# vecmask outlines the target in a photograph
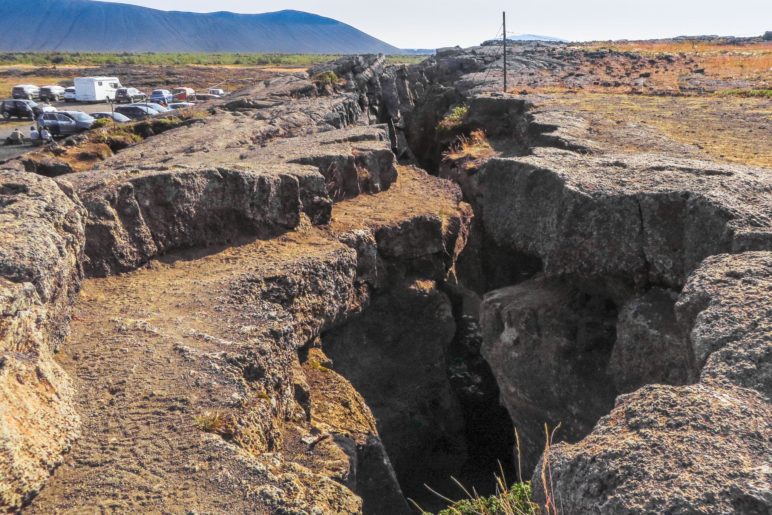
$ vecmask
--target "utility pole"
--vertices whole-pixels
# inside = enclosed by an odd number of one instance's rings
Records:
[[[506,18],[506,12],[503,12],[503,70],[504,78],[503,80],[504,90],[505,95],[507,91],[507,41]]]

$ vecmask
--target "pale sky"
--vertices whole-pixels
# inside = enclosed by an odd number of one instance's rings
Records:
[[[558,37],[571,40],[642,39],[683,35],[712,34],[746,36],[759,35],[772,28],[772,0],[554,0],[550,1],[452,0],[439,1],[407,0],[327,0],[323,2],[307,0],[109,0],[166,10],[194,11],[198,12],[227,11],[243,13],[257,13],[291,9],[311,12],[342,21],[400,48],[432,48],[457,45],[472,46],[495,36],[501,24],[501,11],[508,12],[508,32],[514,34],[528,33]]]

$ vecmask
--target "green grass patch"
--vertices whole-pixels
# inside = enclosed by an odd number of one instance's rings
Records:
[[[517,483],[507,488],[499,478],[499,486],[497,495],[483,497],[467,492],[468,498],[452,503],[446,508],[437,513],[437,515],[539,515],[541,512],[538,505],[533,502],[533,494],[530,482]],[[431,513],[421,510],[422,515],[432,515]]]
[[[270,66],[307,67],[331,61],[342,56],[331,54],[282,54],[260,53],[156,53],[152,52],[136,53],[45,52],[0,52],[0,65],[28,65],[44,67],[57,65],[66,66],[153,65],[161,66],[178,65],[224,66]],[[424,60],[427,56],[403,55],[394,55],[387,58],[391,64],[414,64]]]
[[[729,89],[720,91],[719,94],[723,96],[735,96],[749,98],[772,98],[772,89],[741,89]]]
[[[469,111],[469,107],[465,105],[457,105],[450,109],[450,110],[437,125],[437,130],[442,133],[450,133],[460,128],[463,124]]]
[[[318,74],[311,79],[318,85],[322,87],[329,86],[333,86],[337,84],[340,80],[338,76],[333,71],[329,71]]]

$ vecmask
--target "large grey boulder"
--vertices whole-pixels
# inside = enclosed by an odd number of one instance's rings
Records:
[[[650,155],[594,157],[548,148],[539,148],[529,157],[491,159],[481,171],[482,213],[486,232],[503,246],[541,257],[546,275],[567,274],[600,282],[615,279],[640,285],[651,283],[680,288],[688,276],[706,257],[719,253],[772,249],[772,180],[767,170]]]
[[[501,398],[520,436],[524,470],[531,471],[545,445],[544,424],[552,428],[561,423],[560,438],[575,442],[589,433],[597,420],[612,408],[616,392],[613,380],[606,372],[615,337],[616,310],[613,303],[602,297],[588,295],[559,281],[540,278],[488,293],[484,298],[480,311],[480,321],[483,332],[482,355],[491,367],[501,392]]]
[[[633,514],[656,513],[684,514],[701,513],[710,514],[731,513],[760,515],[769,513],[772,503],[770,460],[772,453],[772,410],[769,403],[753,390],[712,388],[703,384],[685,387],[647,386],[631,394],[620,397],[614,410],[600,421],[592,434],[577,444],[557,444],[550,449],[533,475],[536,498],[543,501],[549,496],[562,512],[597,514]]]

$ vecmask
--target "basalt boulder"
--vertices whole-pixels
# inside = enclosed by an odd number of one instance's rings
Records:
[[[550,449],[533,475],[536,499],[543,502],[551,501],[558,509],[580,513],[614,514],[673,513],[720,513],[767,514],[772,506],[769,459],[772,454],[772,408],[756,391],[735,388],[723,389],[699,384],[685,387],[647,386],[631,394],[620,397],[614,410],[600,421],[592,434],[577,444],[557,444]]]
[[[489,364],[501,390],[501,398],[520,436],[524,471],[531,471],[545,445],[545,424],[552,428],[561,423],[560,438],[575,442],[589,433],[596,421],[612,407],[616,394],[613,379],[606,373],[615,338],[616,307],[608,299],[587,294],[561,281],[538,278],[517,285],[488,293],[484,298],[480,311],[483,339],[482,354]]]
[[[592,157],[550,148],[539,148],[529,157],[491,159],[481,171],[482,217],[486,232],[501,245],[542,258],[546,275],[568,275],[600,282],[615,280],[640,287],[652,283],[679,289],[690,273],[707,257],[719,253],[769,249],[772,245],[771,195],[772,185],[767,170],[689,160],[682,160],[656,155],[612,156]],[[758,202],[747,202],[746,198],[757,198]],[[616,297],[630,294],[615,292]]]

